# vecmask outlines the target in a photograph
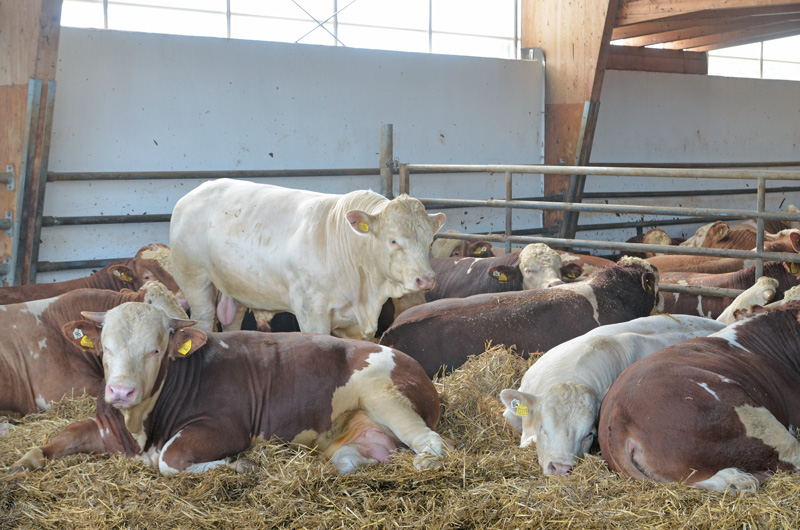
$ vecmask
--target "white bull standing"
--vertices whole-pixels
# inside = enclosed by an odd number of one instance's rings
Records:
[[[374,335],[381,307],[388,298],[397,298],[409,292],[426,290],[434,287],[435,275],[428,262],[428,252],[435,233],[445,222],[445,214],[427,214],[421,202],[404,195],[392,200],[371,191],[356,191],[343,195],[327,194],[229,179],[221,179],[204,183],[179,200],[174,209],[170,226],[170,243],[175,278],[185,296],[200,330],[212,331],[217,290],[224,295],[217,313],[226,330],[239,329],[246,308],[278,312],[289,311],[296,315],[301,330],[354,338],[370,338]]]

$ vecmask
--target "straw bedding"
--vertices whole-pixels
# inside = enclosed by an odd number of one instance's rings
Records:
[[[342,477],[308,449],[274,441],[260,443],[242,455],[258,464],[259,470],[241,475],[226,467],[200,475],[162,476],[139,462],[105,455],[77,455],[53,462],[40,471],[9,474],[8,467],[30,447],[44,443],[72,421],[92,415],[95,400],[87,397],[63,400],[47,412],[18,419],[1,417],[17,425],[0,437],[2,456],[0,475],[0,528],[421,528],[639,528],[768,529],[800,527],[800,474],[779,474],[767,481],[756,494],[710,493],[675,484],[665,485],[630,481],[610,472],[598,456],[589,456],[567,477],[543,477],[532,448],[520,449],[518,434],[502,422],[502,406],[496,397],[502,388],[517,386],[529,363],[503,347],[495,347],[437,383],[444,412],[437,430],[455,442],[456,448],[442,470],[419,472],[413,469],[411,453],[402,451],[389,463]]]

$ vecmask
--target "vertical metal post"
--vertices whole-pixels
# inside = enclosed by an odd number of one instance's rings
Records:
[[[505,200],[509,201],[513,200],[513,178],[511,172],[505,172]],[[507,206],[505,209],[505,234],[506,238],[510,237],[512,234],[512,228],[513,208]],[[506,239],[505,245],[506,254],[511,252],[511,242]]]
[[[763,176],[759,176],[757,180],[757,212],[762,214],[765,210],[765,179]],[[756,252],[763,252],[764,244],[764,219],[758,217],[757,222],[757,239]],[[760,278],[763,273],[763,261],[760,257],[756,259],[756,279]]]
[[[393,174],[394,170],[393,151],[393,124],[382,124],[381,129],[380,173],[381,175],[381,194],[389,199],[393,199]]]
[[[29,82],[24,131],[23,152],[24,156],[19,173],[19,185],[17,189],[16,211],[14,227],[12,258],[9,275],[9,285],[18,286],[22,284],[26,245],[29,231],[25,206],[25,202],[31,193],[40,107],[42,80],[30,78]]]
[[[399,171],[399,179],[400,177],[399,190],[400,194],[409,194],[409,190],[410,186],[409,181],[409,175],[408,170],[406,164],[401,164]]]
[[[44,203],[48,169],[50,146],[55,97],[56,82],[52,80],[48,82],[44,118],[42,148],[40,155],[40,161],[37,194],[31,214],[34,218],[33,235],[31,245],[28,283],[35,283],[38,270],[38,262]]]

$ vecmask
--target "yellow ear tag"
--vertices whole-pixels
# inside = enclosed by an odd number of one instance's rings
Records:
[[[568,273],[567,276],[568,277],[571,279],[573,279],[577,276],[573,273]]]
[[[481,246],[483,247],[477,248],[474,251],[474,255],[478,255],[487,252],[487,248],[485,246]]]
[[[506,283],[508,280],[507,276],[503,273],[502,273],[498,276],[498,280],[502,283]]]
[[[791,267],[790,267],[792,275],[793,274],[797,274],[798,272],[798,265],[795,263],[791,263]]]
[[[126,273],[118,271],[114,272],[123,282],[128,283],[132,282],[133,278],[129,275]]]
[[[358,228],[360,232],[364,233],[368,233],[369,231],[369,226],[366,222],[360,221],[358,224]]]
[[[187,340],[177,351],[183,355],[185,355],[191,350],[192,342],[191,340]]]
[[[84,335],[81,339],[80,343],[82,347],[87,348],[93,348],[94,346],[93,342],[90,340],[88,336]]]
[[[523,417],[528,416],[528,408],[525,404],[521,404],[516,408],[515,413],[518,417],[519,416]]]

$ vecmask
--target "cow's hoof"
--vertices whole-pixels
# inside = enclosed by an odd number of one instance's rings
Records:
[[[236,472],[242,474],[259,471],[260,468],[256,463],[248,459],[242,458],[235,461],[232,465]]]
[[[414,460],[414,466],[416,470],[433,469],[439,469],[443,467],[443,460],[447,455],[439,454],[431,449],[426,449],[419,453],[418,453]]]
[[[35,447],[27,452],[24,456],[12,465],[10,469],[11,473],[16,473],[25,470],[39,469],[44,467],[45,458],[40,447]]]

